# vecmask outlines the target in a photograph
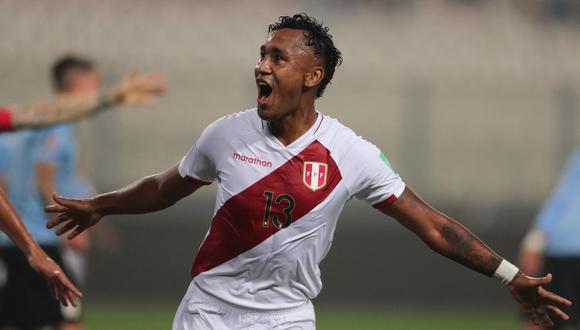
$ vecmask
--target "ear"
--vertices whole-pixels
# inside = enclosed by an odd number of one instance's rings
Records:
[[[307,88],[311,88],[319,84],[322,80],[324,76],[324,68],[320,66],[314,66],[310,71],[305,74],[305,79],[304,83]]]

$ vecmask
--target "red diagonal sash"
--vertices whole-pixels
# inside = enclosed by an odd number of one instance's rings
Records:
[[[328,197],[342,178],[339,169],[330,155],[330,151],[319,142],[315,140],[299,154],[292,158],[272,172],[238,194],[228,199],[218,211],[213,219],[209,233],[199,250],[192,268],[192,277],[211,269],[253,248],[280,230],[274,223],[285,225],[300,219]],[[328,165],[326,183],[322,189],[313,191],[306,186],[303,179],[304,162],[320,162]],[[271,195],[270,220],[276,217],[277,221],[268,221],[265,227],[265,217],[268,201],[268,195]],[[285,223],[288,214],[292,215],[289,223]],[[293,208],[291,204],[290,198],[294,201]]]

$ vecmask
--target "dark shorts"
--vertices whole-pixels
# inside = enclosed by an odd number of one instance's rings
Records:
[[[562,296],[567,298],[573,302],[573,306],[560,308],[571,317],[569,321],[564,321],[552,314],[552,319],[556,324],[556,329],[563,329],[567,327],[576,328],[580,327],[580,257],[545,257],[545,268],[544,273],[553,273],[553,281],[546,288]]]
[[[1,247],[0,252],[0,258],[7,269],[7,278],[5,284],[0,290],[0,328],[9,326],[18,328],[22,330],[37,329],[47,326],[54,327],[66,319],[60,304],[51,296],[46,280],[29,266],[27,259],[21,251],[14,247]],[[58,247],[50,246],[43,246],[43,251],[64,269],[61,256]]]

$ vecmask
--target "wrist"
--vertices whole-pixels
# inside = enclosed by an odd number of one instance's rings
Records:
[[[101,196],[97,196],[88,200],[88,205],[90,210],[95,213],[99,213],[104,215],[105,213],[104,209],[105,209],[102,204],[103,204],[101,200]]]
[[[113,193],[108,193],[106,194],[98,195],[98,196],[91,198],[88,202],[89,207],[92,212],[99,214],[103,216],[111,215],[113,213],[113,206],[114,200],[111,195]]]
[[[120,87],[112,87],[114,88],[107,89],[100,93],[98,103],[99,108],[106,108],[122,103],[125,97],[124,93]]]
[[[503,259],[494,273],[493,277],[499,280],[502,284],[506,286],[510,284],[516,277],[520,272],[518,268],[514,265],[507,261],[508,260]]]

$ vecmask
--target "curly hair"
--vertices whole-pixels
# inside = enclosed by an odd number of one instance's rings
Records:
[[[326,87],[332,80],[336,67],[342,64],[343,59],[340,50],[335,47],[328,27],[323,26],[322,22],[320,23],[314,18],[304,13],[300,13],[292,16],[280,16],[278,22],[269,25],[268,29],[268,33],[285,28],[302,30],[306,31],[306,45],[313,48],[315,55],[322,58],[324,63],[324,69],[325,73],[317,92],[317,97],[322,96]]]

